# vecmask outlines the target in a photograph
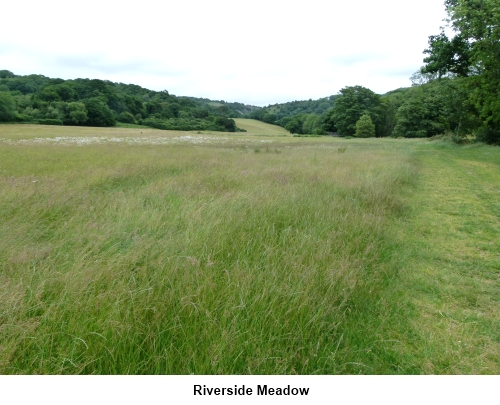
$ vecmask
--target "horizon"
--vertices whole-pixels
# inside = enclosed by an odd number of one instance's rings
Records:
[[[43,74],[37,73],[30,73],[23,75],[19,75],[9,69],[0,69],[8,71],[18,77],[34,75],[38,75],[46,77],[50,79],[59,79],[67,81],[74,80],[97,80],[108,81],[114,83],[128,85],[136,85],[151,91],[155,91],[157,92],[166,90],[169,94],[176,97],[180,97],[200,99],[207,99],[213,102],[238,103],[254,107],[265,108],[273,105],[291,103],[295,102],[310,101],[315,101],[321,99],[330,98],[328,97],[339,95],[340,91],[335,94],[332,94],[316,98],[299,99],[270,103],[266,105],[260,106],[245,103],[241,101],[235,100],[214,99],[193,95],[184,95],[176,94],[171,92],[167,89],[158,90],[154,90],[140,85],[136,83],[132,83],[116,82],[96,77],[81,77],[71,78],[51,77]],[[389,90],[385,93],[375,93],[382,96],[389,92],[397,90],[403,88],[412,87],[411,86],[401,87],[394,89]]]
[[[225,0],[208,3],[197,0],[159,5],[155,1],[143,0],[140,8],[118,7],[111,3],[89,0],[85,7],[77,10],[60,1],[52,0],[42,3],[30,0],[21,4],[11,2],[4,6],[5,15],[23,15],[23,30],[19,30],[17,19],[6,19],[0,27],[0,64],[20,76],[34,71],[49,77],[58,77],[66,80],[77,77],[94,77],[115,82],[132,83],[148,89],[217,100],[237,101],[248,105],[263,106],[295,100],[316,99],[336,94],[346,86],[361,85],[379,94],[410,85],[410,76],[422,66],[429,35],[438,34],[446,16],[442,3],[431,0],[403,4],[394,0],[385,0],[375,3],[365,0],[325,5],[324,1],[312,0],[305,8],[298,4],[283,6],[281,2],[267,2],[257,0],[249,7],[237,7]],[[54,11],[58,17],[54,24]]]

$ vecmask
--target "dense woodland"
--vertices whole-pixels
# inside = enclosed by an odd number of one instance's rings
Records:
[[[238,131],[233,118],[245,116],[281,126],[295,134],[325,135],[332,132],[344,136],[383,137],[387,136],[417,138],[448,134],[457,142],[468,142],[472,139],[489,143],[500,143],[500,11],[496,0],[446,0],[445,5],[454,37],[449,39],[444,32],[429,37],[429,46],[425,51],[424,66],[411,77],[413,87],[398,89],[381,96],[362,86],[345,87],[336,95],[317,100],[297,101],[260,108],[243,104],[189,97],[177,97],[165,91],[151,91],[138,86],[99,80],[79,79],[73,80],[51,79],[40,75],[18,76],[7,70],[0,71],[0,121],[7,122],[15,121],[59,125],[113,126],[117,122],[143,125],[160,129]]]
[[[256,107],[248,106],[238,103],[213,102],[209,100],[174,96],[165,91],[152,91],[136,85],[117,83],[95,79],[79,79],[73,80],[53,79],[40,75],[18,76],[8,70],[1,70],[0,75],[0,122],[25,122],[55,125],[78,125],[103,127],[113,126],[118,122],[129,124],[138,124],[160,129],[179,130],[208,130],[233,132],[238,130],[232,118],[242,116]]]

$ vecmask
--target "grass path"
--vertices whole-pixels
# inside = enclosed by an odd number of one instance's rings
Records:
[[[401,228],[402,239],[409,242],[407,264],[403,273],[400,295],[407,298],[406,314],[412,327],[406,330],[405,345],[399,348],[400,354],[405,353],[403,372],[467,374],[500,374],[500,152],[498,148],[476,147],[456,147],[428,144],[418,146],[415,151],[420,162],[421,181],[418,191],[411,196],[415,212],[407,226]]]

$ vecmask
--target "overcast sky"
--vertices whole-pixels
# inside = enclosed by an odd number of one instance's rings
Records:
[[[83,2],[46,0],[3,2],[0,23],[0,69],[7,69],[19,75],[35,73],[64,79],[93,78],[136,84],[154,90],[168,90],[171,94],[241,102],[262,106],[282,102],[324,97],[335,94],[344,86],[361,85],[381,94],[397,88],[410,86],[409,76],[421,67],[429,35],[438,34],[446,15],[442,0],[319,0],[296,1],[254,0],[244,1],[230,0],[99,1],[89,0]]]

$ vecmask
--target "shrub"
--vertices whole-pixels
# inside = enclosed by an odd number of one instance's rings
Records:
[[[136,122],[136,120],[134,116],[129,112],[123,112],[118,115],[118,121],[124,123],[128,123],[135,124]]]
[[[38,119],[38,124],[47,125],[63,125],[63,121],[59,119],[47,118],[43,119]]]

